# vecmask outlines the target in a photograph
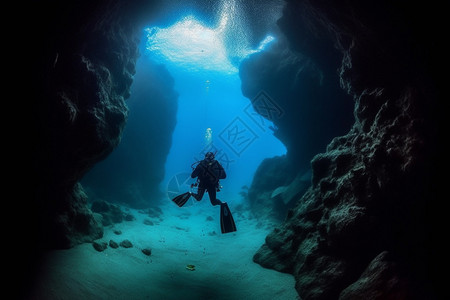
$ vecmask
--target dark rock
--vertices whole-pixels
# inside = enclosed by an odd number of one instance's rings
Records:
[[[437,299],[438,276],[436,271],[440,263],[440,257],[429,254],[439,251],[437,241],[432,242],[441,228],[438,217],[429,214],[438,204],[435,189],[435,180],[428,177],[437,170],[437,124],[432,113],[436,107],[436,85],[428,85],[430,65],[424,68],[423,59],[436,67],[441,59],[435,50],[429,49],[429,38],[419,32],[435,33],[435,24],[415,23],[416,16],[428,14],[435,9],[415,4],[406,10],[389,1],[378,1],[372,5],[360,5],[355,2],[338,3],[300,0],[289,1],[279,24],[289,40],[291,47],[309,57],[321,69],[340,64],[339,79],[341,86],[353,97],[355,104],[355,123],[348,133],[330,140],[325,152],[316,155],[311,159],[312,175],[312,186],[299,200],[284,223],[267,236],[266,241],[254,256],[254,261],[265,267],[292,273],[296,280],[296,289],[302,299]],[[287,142],[291,136],[287,127],[284,136]],[[301,155],[298,146],[290,155]],[[267,80],[275,75],[269,74]]]
[[[109,244],[110,247],[115,249],[119,247],[118,243],[112,240],[111,241],[110,239]]]
[[[341,260],[331,256],[321,253],[316,253],[312,252],[308,256],[302,257],[301,261],[302,263],[299,271],[302,274],[310,274],[310,276],[296,277],[296,290],[302,290],[303,299],[337,299],[340,291],[342,282],[348,280],[348,271],[349,266],[345,260]],[[325,281],[317,281],[318,277]],[[337,295],[334,297],[330,298],[330,295]],[[313,247],[317,247],[315,243]]]
[[[100,223],[98,223],[99,218],[94,216],[91,210],[87,206],[87,197],[81,185],[77,182],[74,186],[69,195],[67,195],[64,201],[59,208],[65,207],[65,211],[61,210],[58,217],[54,221],[53,227],[43,236],[44,240],[52,239],[52,246],[59,248],[69,248],[85,242],[90,242],[103,236],[103,228]]]
[[[107,247],[107,243],[105,242],[100,242],[94,241],[92,244],[95,250],[99,251],[100,252],[104,251]]]
[[[161,216],[163,215],[163,212],[161,208],[159,207],[151,207],[149,208],[148,209],[148,216],[152,218],[160,218],[161,220]]]
[[[125,248],[129,248],[133,247],[132,243],[128,240],[127,239],[123,240],[121,243],[120,241],[120,246],[124,247]]]
[[[152,221],[148,219],[144,219],[143,223],[146,225],[154,226],[152,225],[154,225],[153,221]]]
[[[98,224],[103,224],[103,215],[102,215],[98,213],[93,213],[93,215],[95,219]]]
[[[257,169],[253,178],[252,183],[248,191],[248,199],[251,211],[255,216],[267,219],[272,218],[278,220],[283,219],[287,210],[286,206],[284,205],[283,201],[277,201],[272,198],[273,191],[278,187],[287,185],[294,179],[296,174],[292,172],[290,165],[291,165],[286,156],[279,156],[281,157],[276,157],[264,159]]]
[[[174,87],[174,80],[164,65],[159,64],[143,54],[137,62],[137,67],[140,71],[133,77],[133,88],[130,98],[127,102],[130,111],[125,129],[120,143],[111,155],[99,164],[95,165],[84,177],[82,183],[94,190],[97,196],[115,203],[121,203],[125,198],[128,206],[135,208],[146,208],[149,204],[148,199],[152,200],[152,205],[158,204],[156,200],[162,198],[162,193],[159,186],[164,176],[164,163],[169,152],[172,141],[171,137],[176,124],[176,116],[178,95]],[[157,143],[144,142],[157,139]],[[152,215],[158,212],[151,210]]]
[[[418,295],[412,295],[410,290],[408,287],[412,284],[402,271],[398,264],[388,252],[384,251],[374,258],[374,259],[364,271],[358,280],[350,285],[341,292],[339,296],[339,300],[366,299],[415,299]]]
[[[97,200],[92,203],[91,208],[92,211],[101,214],[103,218],[102,217],[103,226],[107,226],[112,225],[117,223],[121,223],[124,219],[124,214],[120,207],[117,205],[109,203],[103,200]]]
[[[126,214],[124,218],[126,222],[127,221],[134,221],[136,218],[131,214]]]
[[[32,21],[38,30],[48,32],[42,41],[47,46],[44,51],[34,54],[32,61],[37,62],[30,76],[39,79],[29,86],[30,107],[36,117],[30,118],[30,132],[29,139],[32,145],[37,145],[33,150],[32,177],[36,186],[30,189],[34,191],[32,202],[36,202],[37,211],[32,214],[44,216],[40,219],[39,234],[44,237],[40,242],[47,248],[68,248],[84,242],[93,242],[92,232],[96,232],[97,238],[100,231],[86,202],[76,196],[79,182],[89,169],[109,155],[119,143],[129,110],[124,101],[129,95],[133,70],[138,54],[133,26],[127,26],[129,21],[121,18],[116,19],[117,24],[124,32],[108,29],[110,25],[98,27],[98,18],[107,11],[102,5],[93,5],[84,1],[77,4],[67,2],[63,5],[50,6],[49,3],[30,8],[37,15],[44,14],[52,9],[54,13],[45,20],[37,19]],[[104,46],[110,49],[106,51],[101,50]]]
[[[150,248],[145,248],[141,250],[142,252],[143,253],[148,256],[152,255],[150,254],[152,253]]]
[[[285,173],[283,177],[289,181],[276,186],[286,185],[300,172],[306,172],[310,167],[310,161],[318,153],[322,151],[333,137],[346,133],[351,127],[353,120],[353,104],[350,97],[340,86],[340,82],[335,70],[339,65],[339,53],[333,48],[327,48],[321,43],[320,50],[315,48],[314,54],[323,53],[324,49],[330,50],[327,55],[319,60],[295,50],[293,41],[286,42],[282,37],[276,42],[272,43],[265,51],[249,56],[240,64],[240,76],[242,83],[242,92],[253,104],[255,111],[260,111],[258,104],[259,91],[265,91],[272,110],[278,107],[283,112],[277,115],[268,116],[275,126],[274,135],[287,147],[286,161],[272,167],[279,170],[267,175],[273,181],[268,183],[268,187],[278,179],[274,174]],[[287,9],[278,23],[282,26],[289,17],[294,17],[293,23],[302,22]],[[292,36],[298,38],[298,34],[294,31]],[[290,36],[287,32],[290,28],[286,28],[284,34]],[[291,24],[298,30],[298,24]],[[337,60],[330,62],[330,57]],[[331,46],[332,42],[324,40]]]
[[[102,214],[101,213],[109,212],[110,210],[110,205],[105,201],[94,201],[91,206],[91,210],[94,212]]]

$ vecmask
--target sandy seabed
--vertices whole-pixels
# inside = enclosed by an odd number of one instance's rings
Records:
[[[196,299],[232,300],[237,299],[274,300],[289,300],[300,299],[294,287],[295,281],[292,275],[264,268],[252,261],[253,255],[264,242],[265,237],[270,231],[267,227],[259,226],[257,219],[249,219],[245,215],[233,211],[233,205],[229,203],[238,231],[233,233],[221,234],[219,220],[219,207],[212,207],[208,201],[195,202],[191,201],[181,209],[169,201],[163,208],[162,218],[150,217],[142,210],[125,209],[137,219],[133,221],[126,221],[104,228],[104,235],[98,242],[108,242],[112,239],[118,243],[127,239],[134,245],[130,248],[119,247],[115,249],[110,247],[101,252],[96,251],[91,243],[86,243],[67,250],[56,250],[49,253],[46,257],[32,293],[32,299],[147,299],[164,300],[181,299],[185,300]],[[151,248],[151,256],[146,256],[141,250],[145,248]],[[190,271],[185,267],[189,264],[195,265],[195,271]],[[145,220],[152,221],[154,225],[144,224]],[[116,234],[117,229],[123,233]]]

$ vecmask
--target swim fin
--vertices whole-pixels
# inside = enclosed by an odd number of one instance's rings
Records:
[[[220,221],[222,234],[237,231],[237,229],[232,215],[226,202],[221,203],[220,212]]]
[[[172,200],[177,206],[181,207],[188,201],[192,194],[190,192],[186,192],[186,193],[181,194],[172,199]]]

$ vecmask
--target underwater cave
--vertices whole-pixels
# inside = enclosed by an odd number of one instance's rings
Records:
[[[21,283],[20,298],[29,299],[371,299],[440,299],[441,210],[437,209],[438,179],[438,115],[441,84],[438,71],[442,58],[441,10],[407,2],[277,0],[259,1],[231,0],[149,1],[101,0],[34,3],[29,7],[41,47],[30,55],[35,64],[28,75],[35,79],[28,90],[32,115],[32,151],[31,194],[15,208],[23,213],[23,228],[27,228],[27,238],[15,235],[15,244],[30,253],[22,254],[13,281]],[[210,202],[211,190],[200,200],[189,194],[181,205],[171,200],[178,195],[200,192],[202,185],[189,175],[211,151],[227,173],[213,189],[228,209]],[[224,231],[224,214],[235,222],[232,232]]]

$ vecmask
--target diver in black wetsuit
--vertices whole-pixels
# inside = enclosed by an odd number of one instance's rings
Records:
[[[205,158],[198,164],[191,174],[192,178],[198,177],[198,193],[190,193],[197,201],[201,200],[206,190],[208,193],[212,206],[224,204],[220,200],[216,198],[216,192],[219,188],[219,179],[226,179],[226,173],[224,169],[220,163],[215,159],[215,155],[211,152],[205,153]]]

